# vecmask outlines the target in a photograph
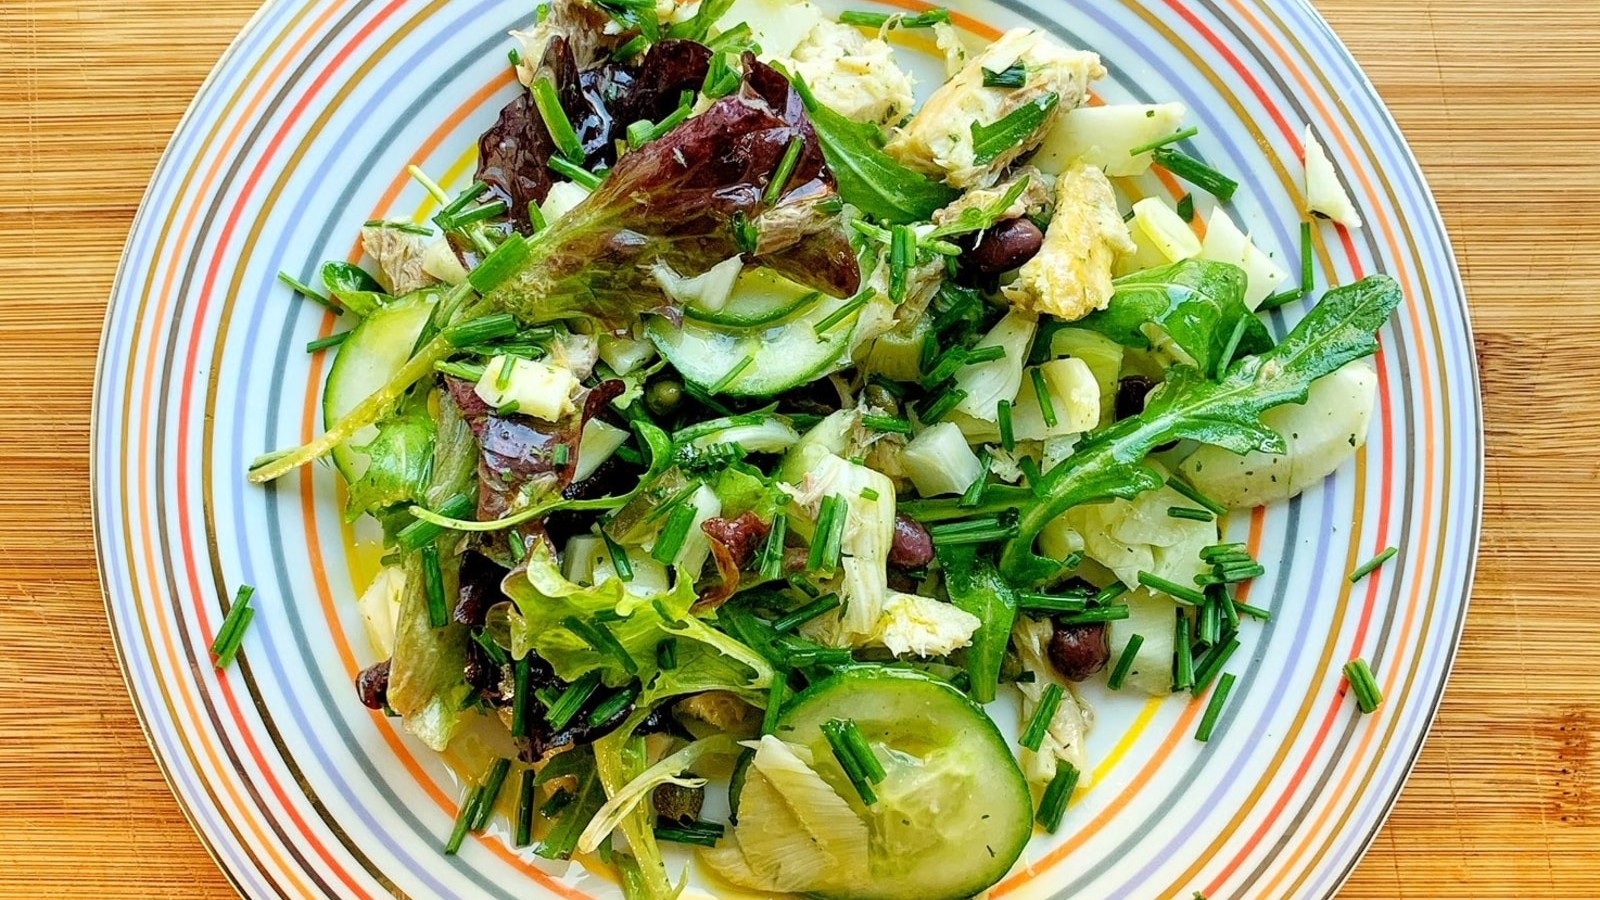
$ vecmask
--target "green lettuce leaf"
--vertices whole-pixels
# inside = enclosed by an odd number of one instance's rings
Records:
[[[386,507],[423,501],[429,483],[434,456],[435,424],[427,415],[408,413],[380,422],[377,436],[362,449],[369,459],[366,471],[350,488],[345,513],[347,521],[352,521],[367,513],[374,513]]]
[[[1074,454],[1044,475],[1034,489],[1037,500],[1022,507],[1018,534],[1005,545],[1000,569],[1013,584],[1036,584],[1058,572],[1059,562],[1036,556],[1033,545],[1044,526],[1073,506],[1113,498],[1129,499],[1166,482],[1162,475],[1141,463],[1153,448],[1176,439],[1189,439],[1241,453],[1256,450],[1267,453],[1284,453],[1285,439],[1261,423],[1261,414],[1277,406],[1304,402],[1313,382],[1350,362],[1377,352],[1377,333],[1403,298],[1400,287],[1391,277],[1375,275],[1328,292],[1280,344],[1263,353],[1236,361],[1217,383],[1188,366],[1174,366],[1142,414],[1122,420],[1079,445]]]
[[[1128,347],[1149,348],[1150,340],[1145,329],[1148,324],[1159,325],[1179,348],[1190,356],[1201,373],[1214,374],[1237,327],[1244,327],[1232,358],[1264,352],[1273,345],[1269,331],[1244,303],[1246,279],[1244,271],[1233,264],[1190,259],[1157,269],[1137,273],[1118,279],[1108,307],[1073,324],[1100,333]]]
[[[404,561],[405,583],[397,622],[388,696],[391,707],[400,714],[407,729],[435,751],[444,751],[460,726],[463,708],[472,691],[464,676],[470,638],[468,628],[453,622],[440,629],[431,627],[419,553],[413,553]],[[454,552],[440,553],[446,596],[453,596],[459,591],[459,558]]]

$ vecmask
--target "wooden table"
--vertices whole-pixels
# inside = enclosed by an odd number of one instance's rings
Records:
[[[1600,601],[1600,382],[1594,377],[1600,340],[1600,6],[1595,0],[1318,0],[1396,114],[1430,179],[1451,230],[1470,292],[1488,411],[1489,483],[1478,585],[1461,655],[1433,735],[1391,819],[1344,893],[1351,898],[1600,897]],[[210,66],[256,6],[256,0],[0,0],[0,814],[0,898],[228,897],[232,891],[191,832],[150,756],[109,646],[91,542],[87,458],[92,378],[106,296],[131,218],[166,139]]]

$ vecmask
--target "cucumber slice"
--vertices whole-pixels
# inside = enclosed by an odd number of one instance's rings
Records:
[[[800,694],[782,711],[775,734],[782,740],[809,748],[819,774],[866,819],[870,832],[869,871],[848,879],[849,889],[820,894],[840,900],[930,900],[973,897],[999,881],[1015,863],[1031,836],[1033,811],[1030,792],[1008,743],[981,707],[946,682],[915,671],[862,666],[839,673]],[[853,719],[884,766],[887,777],[874,787],[880,801],[866,808],[835,758],[820,726],[832,719]]]
[[[822,294],[808,289],[768,269],[747,267],[740,275],[726,304],[714,311],[702,308],[695,304],[686,304],[685,313],[688,318],[714,325],[737,327],[752,327],[774,323],[791,316],[806,305],[824,299]]]
[[[846,298],[821,298],[783,321],[745,329],[685,319],[680,328],[657,316],[650,320],[645,331],[660,352],[686,380],[705,391],[716,385],[719,393],[738,396],[771,396],[815,380],[847,361],[855,327],[855,312],[818,335],[815,327],[850,301]]]
[[[430,291],[411,294],[376,309],[364,319],[339,346],[337,355],[326,379],[323,398],[324,427],[331,427],[345,414],[387,383],[409,359],[417,338],[427,322],[438,296]],[[357,448],[371,441],[377,432],[375,427],[368,427],[331,451],[332,458],[348,483],[353,484],[365,473],[369,457]]]

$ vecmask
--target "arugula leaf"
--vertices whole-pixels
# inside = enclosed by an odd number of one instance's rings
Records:
[[[1004,548],[1000,570],[1014,584],[1035,584],[1059,571],[1059,563],[1035,555],[1033,546],[1043,527],[1072,506],[1114,498],[1128,499],[1164,484],[1164,479],[1141,462],[1154,447],[1175,439],[1191,439],[1237,452],[1284,453],[1285,439],[1261,423],[1260,415],[1273,407],[1305,401],[1312,382],[1352,361],[1377,352],[1376,334],[1402,299],[1400,287],[1391,277],[1376,275],[1328,292],[1282,342],[1266,352],[1237,361],[1220,382],[1210,382],[1191,367],[1175,366],[1142,414],[1120,421],[1081,444],[1073,455],[1044,475],[1035,488],[1038,500],[1022,509],[1018,533]]]
[[[576,789],[572,792],[573,800],[554,817],[552,828],[535,849],[535,854],[548,859],[569,859],[576,847],[579,837],[607,800],[592,748],[579,746],[558,755],[542,769],[537,777],[540,784],[554,777],[570,776],[576,778]]]
[[[1114,282],[1115,291],[1106,309],[1089,315],[1074,325],[1097,332],[1128,347],[1148,348],[1151,342],[1143,327],[1152,323],[1163,328],[1175,344],[1191,357],[1201,373],[1223,375],[1215,370],[1224,355],[1232,334],[1242,320],[1245,324],[1234,358],[1263,352],[1272,346],[1271,334],[1245,304],[1246,274],[1239,267],[1226,263],[1189,259],[1171,265],[1126,276]]]
[[[1059,103],[1059,95],[1052,91],[1028,103],[1018,107],[997,121],[988,125],[977,122],[971,124],[975,164],[980,166],[988,164],[1005,152],[1025,143],[1040,127]]]
[[[967,669],[970,681],[970,694],[977,702],[986,703],[995,700],[1001,667],[1017,612],[1017,599],[1013,590],[988,561],[976,559],[976,548],[971,545],[937,545],[936,549],[946,577],[947,590],[954,606],[977,617],[981,623],[971,639],[971,645],[967,652]]]
[[[792,83],[803,100],[827,161],[837,181],[840,197],[883,223],[904,224],[928,220],[934,212],[954,201],[960,195],[954,190],[902,165],[879,148],[880,131],[874,126],[855,122],[837,113],[818,100],[804,80],[796,76]]]

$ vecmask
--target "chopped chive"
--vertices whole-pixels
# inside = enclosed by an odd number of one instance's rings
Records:
[[[449,612],[447,608],[438,545],[431,543],[421,549],[421,558],[427,602],[427,607],[430,625],[434,628],[441,628],[448,624]]]
[[[634,58],[648,46],[648,42],[643,35],[637,35],[618,47],[611,53],[611,59],[620,62],[626,62]]]
[[[1134,147],[1129,150],[1129,155],[1133,158],[1195,136],[1199,133],[1200,129],[1196,125]]]
[[[730,221],[736,247],[742,253],[749,254],[755,252],[759,246],[759,229],[742,210],[735,213]]]
[[[1038,752],[1063,699],[1064,692],[1060,684],[1052,682],[1046,686],[1035,711],[1019,740],[1020,745],[1032,751]]]
[[[542,209],[536,201],[530,201],[527,207],[527,211],[531,229],[536,234],[543,231],[548,225]]]
[[[1030,375],[1035,390],[1038,403],[1044,423],[1047,428],[1055,428],[1058,422],[1057,415],[1041,368],[1036,367],[1031,370]]]
[[[836,512],[832,519],[823,544],[823,568],[829,572],[838,568],[841,556],[843,537],[848,518],[848,504],[844,497],[836,495]]]
[[[1120,582],[1112,582],[1095,594],[1091,601],[1095,606],[1106,606],[1126,592],[1128,588]]]
[[[552,139],[564,157],[575,162],[582,161],[585,157],[583,145],[563,107],[554,82],[548,77],[541,77],[532,84],[532,94],[535,105]]]
[[[1171,518],[1205,522],[1213,521],[1215,517],[1211,511],[1203,509],[1186,507],[1169,507],[1166,514]]]
[[[998,346],[990,346],[965,351],[964,365],[968,365],[1004,359],[1006,354],[1005,348]]]
[[[330,348],[335,348],[350,336],[350,331],[334,331],[333,335],[329,335],[324,338],[318,338],[314,341],[306,341],[306,351],[310,354]]]
[[[1219,588],[1212,598],[1212,604],[1220,607],[1229,632],[1236,631],[1239,624],[1239,614],[1232,596],[1227,590]]]
[[[1397,555],[1398,547],[1390,546],[1376,556],[1356,568],[1348,577],[1349,583],[1355,583],[1373,572]]]
[[[1085,611],[1088,600],[1088,596],[1054,595],[1035,593],[1023,593],[1018,595],[1017,606],[1019,610],[1049,613],[1079,613]]]
[[[958,506],[966,508],[975,507],[981,504],[987,485],[992,466],[992,455],[986,452],[981,455],[980,464],[980,471],[978,475],[963,493],[958,502]]]
[[[634,576],[634,571],[627,550],[615,541],[603,527],[600,532],[606,551],[612,562],[613,569],[622,582],[631,582]]]
[[[1037,490],[1042,476],[1038,463],[1032,456],[1022,455],[1017,460],[1017,465],[1022,472],[1030,488]]]
[[[787,676],[780,673],[773,677],[769,689],[766,708],[764,711],[761,734],[771,734],[775,732],[783,705],[787,702],[790,692]]]
[[[522,783],[518,784],[517,799],[517,815],[512,843],[513,847],[525,847],[533,843],[533,805],[534,791],[539,785],[539,773],[531,769],[522,769]]]
[[[630,685],[597,706],[589,715],[589,722],[591,726],[598,727],[603,725],[622,713],[626,709],[637,700],[637,689]]]
[[[1222,626],[1222,616],[1221,605],[1213,599],[1199,608],[1199,615],[1196,627],[1196,639],[1198,643],[1209,649],[1219,643]]]
[[[1310,222],[1302,222],[1300,227],[1301,249],[1301,283],[1299,289],[1299,297],[1308,297],[1314,289],[1315,274],[1314,249],[1312,238],[1312,227]]]
[[[490,659],[493,664],[499,666],[506,666],[512,663],[510,656],[488,633],[482,630],[477,630],[472,633],[472,639]]]
[[[596,669],[588,672],[572,683],[550,704],[546,714],[546,720],[553,730],[558,732],[566,727],[597,689],[601,675],[600,670]]]
[[[706,390],[710,394],[721,394],[739,376],[744,375],[744,370],[755,365],[755,357],[753,353],[736,362],[727,372]]]
[[[1041,127],[1059,104],[1059,95],[1052,91],[1014,109],[996,122],[988,124],[973,122],[970,127],[975,165],[986,166],[1005,153],[1026,145],[1029,137]]]
[[[774,630],[781,632],[793,631],[801,625],[841,606],[841,601],[837,593],[829,593],[773,621],[772,626]]]
[[[1048,832],[1053,833],[1059,828],[1076,787],[1080,774],[1074,766],[1064,761],[1058,761],[1056,774],[1051,780],[1042,795],[1036,819]]]
[[[781,576],[787,527],[787,517],[781,513],[775,516],[766,542],[763,548],[758,570],[762,578],[768,580],[776,579]]]
[[[1237,182],[1201,161],[1169,147],[1159,147],[1153,151],[1156,163],[1175,175],[1208,192],[1223,202],[1229,201],[1239,186]]]
[[[1231,637],[1226,643],[1212,648],[1199,664],[1194,675],[1193,694],[1198,697],[1210,684],[1232,655],[1242,645],[1238,637]]]
[[[600,654],[612,657],[629,675],[637,675],[638,667],[631,655],[604,624],[584,620],[576,616],[568,616],[562,620],[562,625],[579,637],[593,649]]]
[[[654,829],[655,837],[659,840],[677,843],[708,847],[713,847],[722,837],[725,829],[721,824],[698,821],[689,826],[673,825],[657,825]]]
[[[320,293],[303,282],[284,271],[280,271],[276,277],[279,281],[289,287],[298,294],[319,304],[337,314],[341,314],[345,311],[342,306],[333,299]]]
[[[685,504],[681,504],[673,508],[651,551],[651,557],[664,565],[671,565],[685,544],[696,513],[695,507]]]
[[[520,329],[515,317],[505,312],[481,317],[476,319],[447,327],[441,332],[452,346],[459,347],[488,342],[515,335]]]
[[[602,176],[587,169],[578,163],[572,162],[561,156],[552,156],[547,162],[547,166],[554,171],[566,177],[575,183],[591,191],[599,187],[603,180]]]
[[[1196,606],[1205,602],[1204,595],[1195,589],[1187,587],[1145,571],[1140,571],[1137,576],[1140,584],[1151,589],[1166,593],[1180,602]]]
[[[1244,554],[1248,557],[1248,544],[1241,542],[1234,542],[1212,545],[1202,548],[1199,555],[1203,560],[1210,561],[1216,557],[1231,554]],[[1183,494],[1183,489],[1173,488]]]
[[[530,767],[522,772],[519,788],[518,800],[514,824],[514,833],[513,844],[517,847],[529,846],[532,842],[532,828],[535,809],[535,796],[537,784],[537,772]]]
[[[823,334],[859,310],[876,295],[876,289],[868,288],[863,290],[821,321],[814,324],[813,330],[820,340]]]
[[[364,227],[388,229],[421,236],[431,236],[433,232],[429,227],[409,222],[375,219],[364,222]]]
[[[1226,373],[1233,360],[1248,324],[1253,320],[1253,316],[1246,314],[1240,316],[1233,329],[1221,355],[1219,356],[1214,374],[1217,379],[1221,379]]]
[[[1206,742],[1211,737],[1221,713],[1227,702],[1236,678],[1231,672],[1222,675],[1208,703],[1195,736],[1198,741]]]
[[[889,298],[897,305],[903,303],[906,298],[910,271],[916,260],[916,234],[909,225],[897,224],[892,227],[889,262],[890,268]]]
[[[1235,600],[1234,605],[1238,612],[1261,621],[1270,621],[1271,617],[1270,611],[1260,608]]]
[[[981,68],[982,80],[982,86],[992,88],[1016,88],[1024,86],[1026,82],[1026,70],[1022,63],[1018,62],[1001,71],[994,71],[987,68]]]
[[[1015,450],[1015,440],[1012,405],[1010,400],[999,400],[996,411],[1001,444],[1004,450],[1009,453]]]
[[[480,293],[487,294],[510,277],[531,254],[527,240],[521,234],[511,234],[468,273],[468,281],[472,288]]]
[[[896,416],[862,415],[861,420],[862,424],[869,428],[880,432],[904,434],[909,435],[913,430],[910,421],[903,417]]]
[[[1264,575],[1266,571],[1265,567],[1256,562],[1247,564],[1222,566],[1218,575],[1221,582],[1227,584],[1242,582]]]
[[[1195,216],[1195,207],[1193,193],[1186,193],[1183,197],[1179,199],[1176,205],[1176,211],[1182,220],[1188,223],[1193,223]]]
[[[1143,635],[1133,634],[1129,638],[1108,679],[1108,686],[1114,690],[1121,688],[1144,641]]]
[[[1125,605],[1113,605],[1086,609],[1071,615],[1062,616],[1058,623],[1063,626],[1072,626],[1092,624],[1123,620],[1131,618],[1131,610]]]
[[[983,543],[1001,540],[1014,536],[1019,528],[1014,518],[1007,521],[998,516],[990,516],[935,525],[928,529],[931,538],[936,544],[955,545]]]
[[[803,146],[803,141],[797,136],[791,139],[772,178],[768,183],[763,198],[763,203],[769,206],[775,204],[780,199],[787,184],[796,169]]]
[[[1225,507],[1202,494],[1185,480],[1174,475],[1168,478],[1166,486],[1181,495],[1218,516],[1224,515],[1227,511]]]
[[[1283,291],[1270,295],[1261,302],[1257,308],[1256,313],[1267,312],[1278,308],[1290,302],[1301,299],[1306,295],[1298,288],[1290,288]]]
[[[863,487],[860,492],[860,496],[865,500],[869,502],[874,502],[880,499],[880,493],[876,490],[870,487]]]
[[[854,720],[832,719],[822,724],[821,728],[836,758],[865,804],[874,805],[878,799],[872,787],[883,780],[887,775]]]
[[[1188,616],[1180,610],[1176,612],[1175,633],[1174,691],[1189,689],[1194,684],[1194,665],[1191,638],[1191,624]]]
[[[509,208],[504,201],[498,200],[461,213],[448,220],[451,231],[460,231],[471,225],[479,223],[505,214]]]
[[[967,398],[967,391],[956,389],[943,392],[936,401],[923,411],[920,417],[925,424],[932,424],[937,422]]]
[[[485,367],[463,363],[451,362],[439,362],[434,364],[434,370],[441,373],[474,382],[481,380],[485,373]]]
[[[1360,711],[1365,714],[1373,713],[1382,703],[1382,692],[1369,665],[1364,658],[1355,658],[1346,663],[1343,670]]]
[[[841,24],[872,28],[881,28],[885,26],[904,28],[925,28],[941,23],[948,24],[952,21],[948,10],[935,8],[913,15],[898,13],[894,14],[858,11],[846,11],[840,13],[837,20]]]
[[[416,520],[401,529],[396,538],[397,543],[403,551],[414,551],[433,541],[444,532],[444,528],[431,522]],[[465,494],[457,494],[446,500],[435,512],[441,517],[455,519],[461,518],[473,512],[476,507],[475,499]]]
[[[510,759],[500,758],[494,762],[482,786],[482,790],[473,819],[469,824],[469,831],[478,832],[486,828],[492,815],[500,792],[509,773]]]
[[[469,789],[460,806],[450,835],[444,849],[446,855],[456,855],[469,832],[472,821],[476,818],[483,795],[483,786],[475,785]]]
[[[532,655],[530,651],[517,659],[513,668],[513,713],[511,731],[513,737],[526,737],[529,731],[531,708],[533,698],[533,687],[531,681],[531,669]]]
[[[727,54],[717,52],[712,58],[701,88],[702,95],[708,99],[719,99],[734,92],[742,81],[740,75],[727,61]]]
[[[219,628],[218,633],[210,649],[216,669],[223,670],[229,667],[239,651],[245,633],[255,614],[251,603],[255,590],[253,586],[241,585],[237,590],[233,601]]]
[[[824,557],[826,538],[831,531],[833,521],[839,514],[838,508],[840,501],[839,496],[830,494],[821,499],[806,568],[810,571],[817,571],[824,567]]]
[[[515,48],[510,48],[507,53],[508,60],[511,66],[515,67],[520,65],[522,57],[519,51]]]
[[[567,466],[570,461],[571,455],[571,447],[563,443],[556,446],[551,453],[551,457],[552,465],[558,468]]]
[[[961,347],[951,347],[934,361],[932,367],[921,379],[920,383],[925,389],[930,389],[953,376],[971,360],[967,351]],[[984,348],[987,350],[1000,348]]]

